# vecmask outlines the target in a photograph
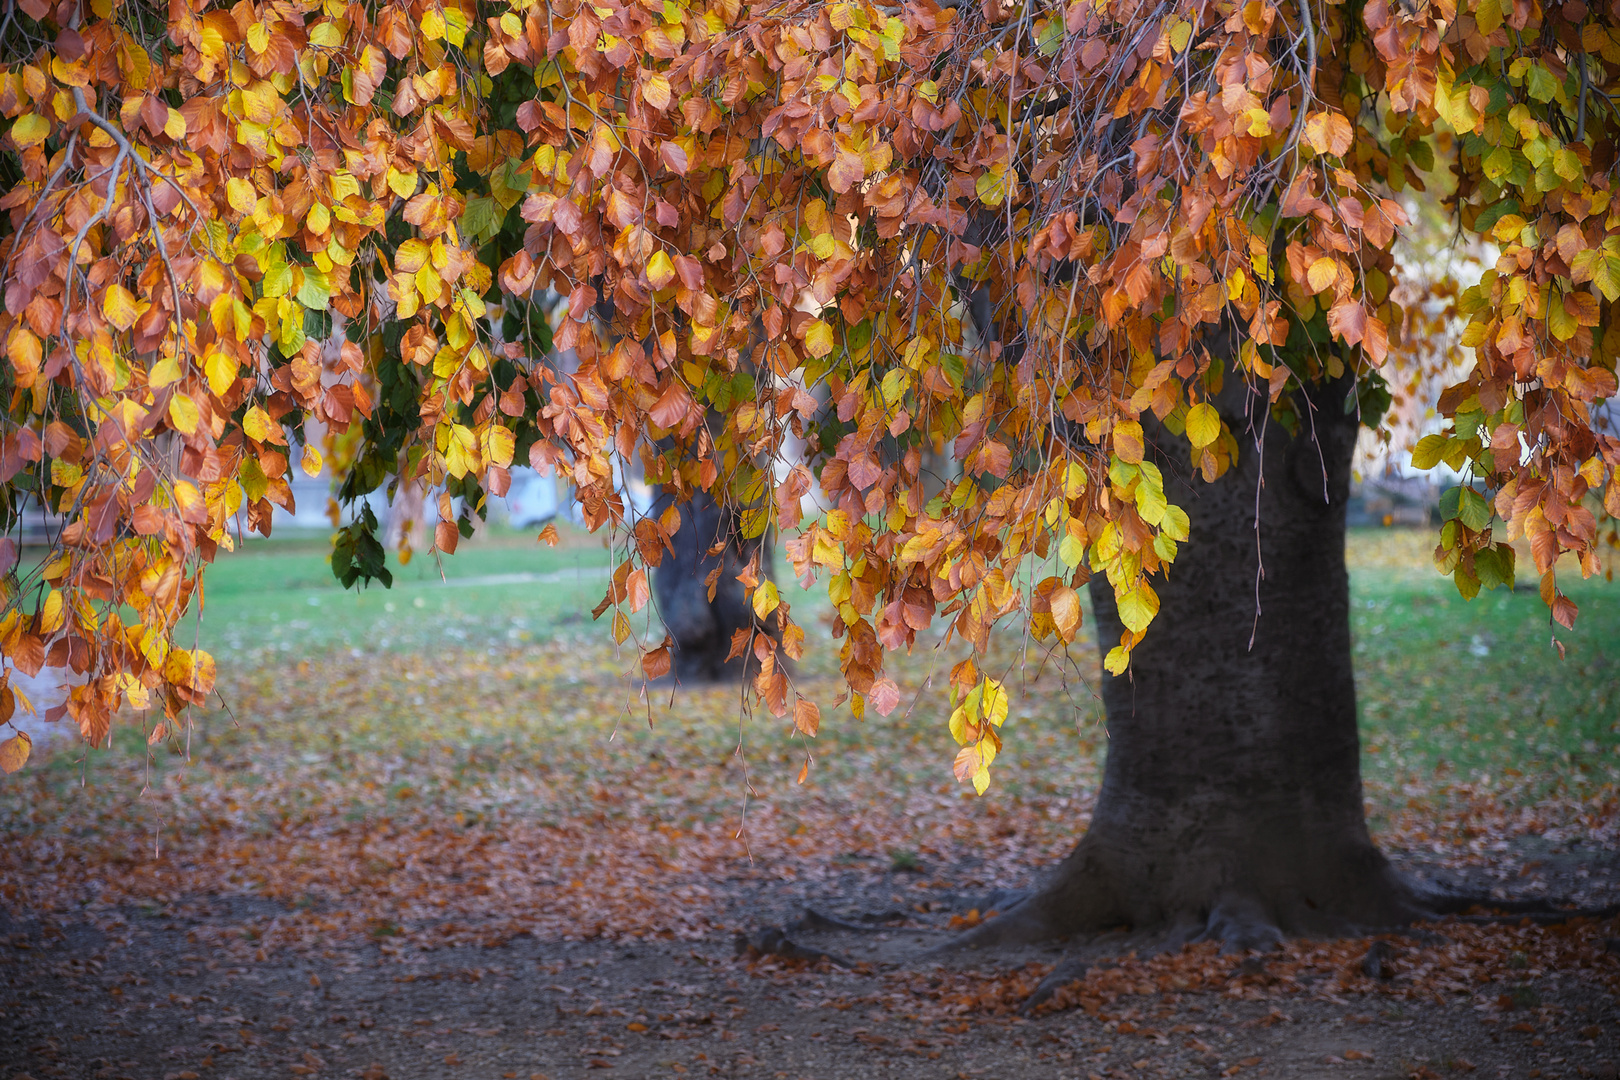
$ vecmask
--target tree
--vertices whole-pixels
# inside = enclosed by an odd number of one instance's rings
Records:
[[[1343,5],[1306,0],[744,3],[734,0],[170,4],[21,0],[0,25],[11,232],[3,239],[8,405],[0,456],[7,511],[38,497],[67,521],[49,557],[8,577],[0,647],[24,671],[49,663],[91,674],[64,707],[96,743],[122,703],[163,705],[162,738],[210,691],[213,659],[177,643],[202,573],[239,513],[260,532],[288,492],[286,445],[310,416],[325,423],[345,499],[401,479],[441,488],[476,513],[516,460],[568,473],[594,527],[627,531],[608,459],[635,454],[672,499],[733,516],[745,543],[781,528],[797,573],[826,577],[852,709],[888,715],[900,700],[884,659],[939,619],[973,652],[951,672],[956,775],[986,789],[1010,690],[982,665],[992,629],[1014,615],[1056,649],[1075,641],[1083,586],[1098,600],[1114,747],[1097,822],[1063,873],[984,935],[1040,936],[1120,917],[1255,942],[1280,929],[1390,921],[1423,906],[1387,869],[1360,822],[1342,564],[1342,496],[1353,418],[1375,427],[1406,350],[1393,243],[1429,185],[1455,227],[1499,245],[1498,261],[1456,300],[1474,365],[1433,403],[1446,425],[1417,444],[1414,460],[1463,473],[1446,497],[1436,561],[1466,595],[1514,580],[1513,538],[1527,537],[1552,620],[1574,623],[1555,563],[1567,551],[1589,575],[1620,511],[1620,443],[1592,417],[1615,389],[1620,218],[1612,209],[1620,9],[1479,0]],[[770,581],[748,574],[749,606],[771,633],[736,627],[732,651],[754,654],[759,699],[813,736],[820,709],[797,694],[779,657],[799,655],[805,638]],[[682,514],[638,520],[603,605],[642,609]],[[333,569],[349,583],[383,574],[374,524],[364,516],[341,535]],[[946,492],[925,487],[922,454],[949,446],[963,471]],[[637,643],[650,676],[670,670],[669,637]],[[817,481],[832,510],[803,522],[799,498]],[[553,327],[533,299],[546,288],[568,298]],[[776,471],[788,437],[803,438],[809,461]],[[546,359],[553,344],[579,358],[566,373]],[[1272,793],[1239,809],[1237,784]]]
[[[774,552],[767,536],[744,539],[737,513],[701,490],[678,504],[670,493],[660,494],[659,505],[675,506],[682,519],[652,579],[659,617],[669,634],[673,673],[680,683],[689,685],[745,675],[753,659],[751,651],[742,656],[732,647],[737,634],[769,633],[769,628],[757,623],[744,581],[769,575]]]

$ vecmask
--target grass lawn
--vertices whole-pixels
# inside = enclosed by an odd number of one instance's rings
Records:
[[[1620,586],[1602,579],[1565,581],[1582,609],[1574,632],[1559,632],[1568,656],[1558,661],[1545,607],[1532,587],[1488,592],[1467,602],[1429,565],[1430,535],[1412,530],[1360,530],[1350,536],[1355,650],[1366,770],[1370,779],[1392,785],[1408,774],[1449,770],[1464,778],[1525,775],[1551,780],[1620,766]],[[442,560],[423,555],[395,570],[394,588],[344,592],[330,573],[325,537],[251,542],[208,570],[200,641],[238,672],[260,664],[328,659],[336,649],[357,652],[493,651],[498,657],[559,635],[602,646],[607,634],[588,614],[604,593],[610,556],[599,539],[564,526],[558,548],[535,544],[531,533],[486,535]],[[1079,732],[1082,749],[1097,751],[1101,714],[1088,686],[1098,675],[1093,645],[1089,639],[1072,648],[1071,672],[1081,677],[1054,691],[1047,676],[1024,715],[1043,736]],[[813,629],[827,604],[821,588],[800,592],[783,561],[776,574],[800,619]],[[827,733],[835,743],[866,745],[882,726],[841,723]],[[824,676],[835,670],[834,647],[814,642],[803,673]],[[897,726],[921,739],[935,727],[931,709],[917,709]],[[913,677],[942,664],[920,650]],[[1002,768],[1007,783],[1017,783],[1016,769]]]

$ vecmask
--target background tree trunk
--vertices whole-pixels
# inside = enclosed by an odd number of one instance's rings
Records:
[[[737,515],[704,492],[696,492],[690,500],[680,504],[681,524],[673,539],[673,550],[653,572],[653,586],[661,617],[675,644],[671,651],[673,672],[678,682],[689,683],[741,678],[748,672],[751,655],[727,662],[734,631],[758,624],[738,577],[758,552],[760,581],[772,578],[774,546],[769,535],[752,541],[742,538]],[[656,517],[669,505],[672,497],[661,489],[651,513]],[[721,569],[712,601],[709,597],[708,576],[717,567]],[[709,551],[723,541],[725,547],[716,555]]]
[[[1191,517],[1191,535],[1163,583],[1155,581],[1162,607],[1123,677],[1102,677],[1109,738],[1103,785],[1089,830],[1071,855],[1051,871],[1032,895],[974,934],[978,944],[1030,941],[1123,925],[1167,928],[1172,942],[1214,937],[1235,948],[1268,947],[1283,934],[1335,933],[1404,923],[1426,912],[1422,896],[1396,874],[1372,842],[1364,821],[1345,556],[1345,511],[1358,418],[1345,412],[1348,378],[1295,398],[1301,419],[1297,438],[1267,415],[1266,402],[1231,377],[1218,406],[1242,449],[1231,473],[1212,485],[1190,478],[1184,442],[1159,431],[1167,492]],[[1099,574],[1091,589],[1102,651],[1118,642],[1121,629],[1111,588]]]

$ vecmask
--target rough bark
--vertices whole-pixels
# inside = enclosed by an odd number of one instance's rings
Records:
[[[678,683],[692,683],[739,679],[748,673],[751,655],[727,661],[734,632],[757,623],[738,576],[758,553],[760,580],[771,578],[773,553],[769,538],[743,539],[736,514],[714,501],[706,492],[698,492],[689,500],[680,504],[681,524],[672,541],[674,549],[653,572],[653,587],[659,614],[675,643],[671,651],[673,673]],[[668,506],[672,496],[661,491],[652,511],[656,517]],[[706,578],[718,567],[720,571],[712,600]],[[723,544],[717,555],[709,552]]]
[[[1171,500],[1189,510],[1192,535],[1158,590],[1162,607],[1123,677],[1102,677],[1109,738],[1103,784],[1089,829],[1076,848],[1028,897],[966,938],[968,944],[1021,943],[1122,926],[1165,929],[1169,942],[1218,938],[1233,948],[1268,947],[1285,934],[1330,934],[1403,924],[1430,911],[1435,900],[1398,876],[1370,839],[1363,812],[1345,558],[1345,512],[1357,419],[1345,412],[1348,379],[1319,388],[1297,401],[1302,420],[1297,438],[1266,416],[1265,403],[1231,377],[1217,404],[1242,449],[1232,472],[1212,485],[1190,478],[1184,442],[1165,437],[1160,461]],[[1091,588],[1102,650],[1118,642],[1121,629],[1111,588],[1098,576]]]

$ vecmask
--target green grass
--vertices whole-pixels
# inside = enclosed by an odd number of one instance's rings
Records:
[[[1366,775],[1392,783],[1401,775],[1452,773],[1456,778],[1538,776],[1548,781],[1613,778],[1620,765],[1620,584],[1561,573],[1560,583],[1581,607],[1574,631],[1551,626],[1545,605],[1533,589],[1487,591],[1470,602],[1420,560],[1433,541],[1426,534],[1368,531],[1351,537],[1354,649]],[[1561,661],[1551,642],[1555,629],[1568,654]]]
[[[532,533],[486,535],[464,543],[454,556],[419,554],[403,567],[394,552],[388,557],[394,585],[344,591],[331,572],[329,536],[247,541],[236,553],[221,553],[205,575],[205,601],[196,641],[217,655],[222,664],[261,663],[274,654],[296,659],[346,648],[365,652],[431,650],[442,646],[477,648],[542,640],[590,622],[590,612],[605,591],[609,553],[598,539],[561,525],[562,542],[555,549],[536,542]]]
[[[1568,774],[1620,765],[1620,586],[1600,579],[1564,583],[1582,609],[1574,631],[1558,631],[1568,657],[1558,660],[1545,607],[1532,590],[1486,592],[1470,603],[1427,564],[1427,533],[1366,529],[1350,536],[1355,658],[1367,776],[1393,783],[1398,775],[1453,770],[1459,775]],[[607,629],[588,614],[605,590],[609,554],[596,539],[565,528],[563,545],[553,549],[535,543],[529,534],[483,537],[442,560],[420,555],[407,566],[394,565],[395,586],[344,592],[330,573],[325,538],[253,542],[209,568],[201,641],[230,666],[326,656],[334,649],[430,653],[439,649],[513,649],[564,634],[605,641]],[[1063,693],[1035,693],[1023,703],[1026,721],[1048,712],[1039,728],[1099,735],[1100,710],[1085,683],[1098,675],[1089,639],[1072,650],[1078,678]],[[826,601],[821,588],[798,590],[785,563],[779,563],[777,578],[812,638],[805,676],[828,675],[836,670],[836,648],[816,638]],[[866,740],[868,725],[838,725],[826,738]]]

